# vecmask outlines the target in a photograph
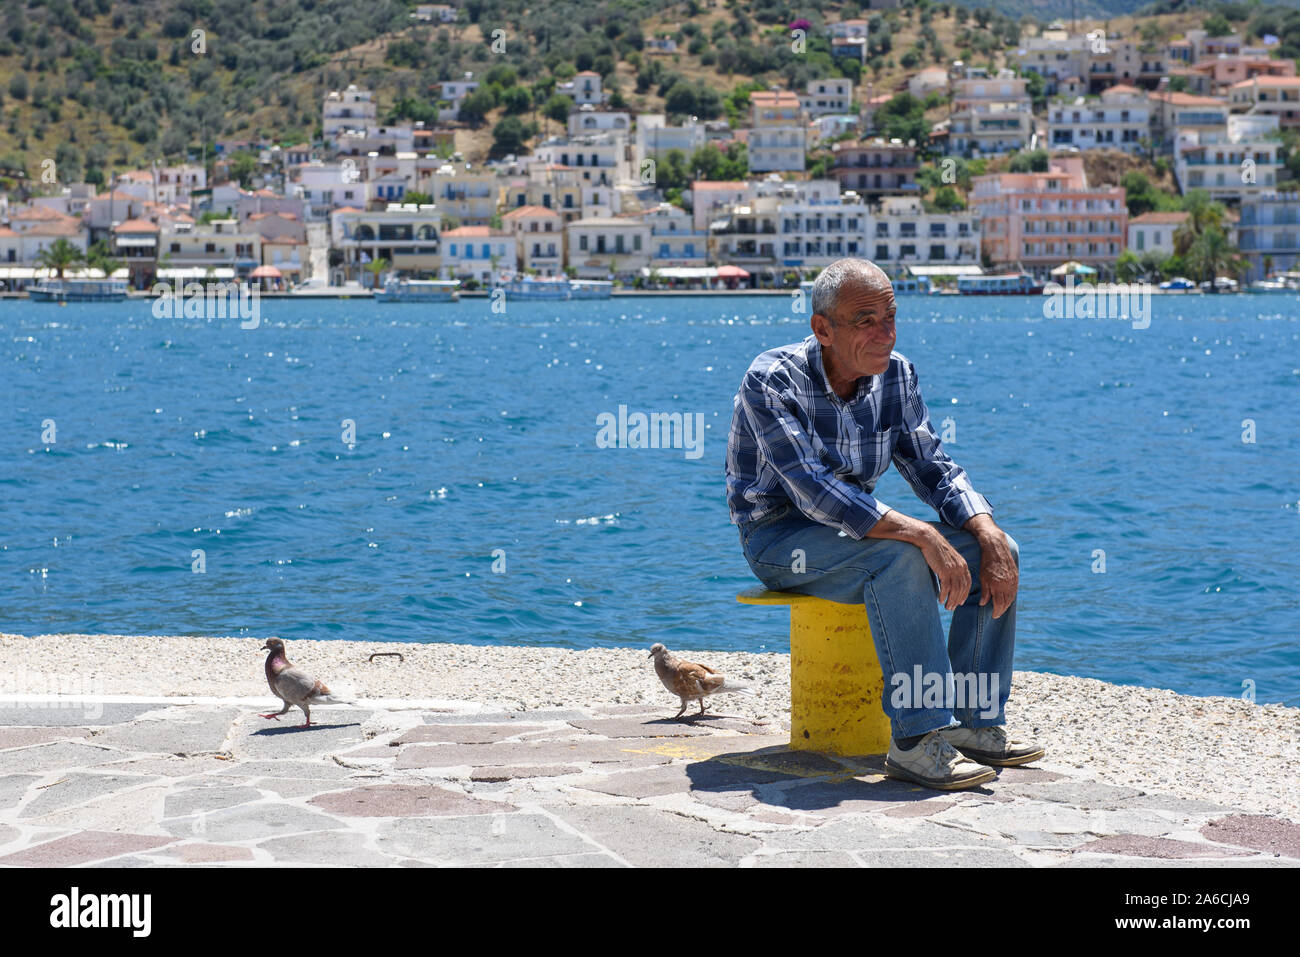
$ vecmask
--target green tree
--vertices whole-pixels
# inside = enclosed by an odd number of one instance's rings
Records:
[[[493,130],[493,145],[491,151],[492,156],[503,156],[509,154],[519,154],[525,146],[528,134],[523,122],[516,116],[507,116],[497,123]]]
[[[1126,248],[1117,258],[1115,268],[1116,276],[1120,282],[1127,283],[1136,281],[1141,275],[1141,264],[1138,256],[1131,250]]]
[[[253,177],[258,171],[258,158],[251,153],[244,151],[238,151],[231,158],[229,168],[231,176],[237,180],[242,188],[249,188]]]
[[[562,125],[567,123],[568,116],[575,106],[575,101],[569,96],[562,94],[553,94],[546,102],[543,108],[543,112],[546,117]]]
[[[1183,208],[1188,214],[1188,220],[1175,231],[1173,238],[1175,253],[1182,257],[1187,256],[1191,248],[1200,237],[1212,229],[1222,230],[1225,213],[1224,206],[1211,198],[1210,194],[1205,189],[1194,189],[1183,197]]]
[[[389,260],[382,258],[376,258],[363,265],[364,271],[371,273],[371,288],[377,288],[381,275],[389,266]]]
[[[51,245],[40,250],[36,258],[37,265],[41,267],[54,270],[58,278],[62,279],[66,269],[84,262],[86,257],[80,249],[65,239],[59,237]]]
[[[1223,274],[1234,277],[1242,272],[1244,264],[1238,251],[1229,241],[1226,232],[1215,224],[1199,235],[1188,251],[1187,260],[1201,281],[1213,280]]]

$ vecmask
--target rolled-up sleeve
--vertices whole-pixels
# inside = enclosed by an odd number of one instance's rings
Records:
[[[987,499],[974,489],[966,472],[943,451],[939,436],[934,430],[927,407],[922,397],[914,367],[908,362],[906,389],[903,405],[903,423],[892,461],[921,500],[931,506],[948,525],[959,528],[976,514],[992,514],[993,508]]]
[[[827,468],[814,448],[799,417],[784,401],[778,387],[751,372],[747,374],[736,399],[755,440],[760,459],[775,473],[796,507],[811,519],[840,530],[857,539],[865,538],[868,532],[890,508],[860,487],[843,481]]]

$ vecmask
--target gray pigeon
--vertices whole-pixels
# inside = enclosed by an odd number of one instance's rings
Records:
[[[681,708],[675,718],[682,717],[690,700],[699,699],[701,716],[705,713],[705,697],[711,694],[733,692],[755,695],[752,688],[733,679],[729,679],[708,666],[678,659],[669,652],[663,644],[655,643],[650,650],[650,657],[654,658],[656,672],[666,689],[681,698]]]
[[[265,671],[270,690],[285,703],[282,711],[260,715],[265,718],[278,720],[279,716],[288,712],[295,704],[302,709],[306,718],[303,728],[311,725],[309,708],[311,704],[348,704],[353,703],[333,695],[325,684],[303,670],[291,664],[286,657],[284,641],[272,636],[262,647],[270,652],[265,662]]]

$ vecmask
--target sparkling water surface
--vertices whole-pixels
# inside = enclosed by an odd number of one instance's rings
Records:
[[[727,514],[723,465],[733,394],[756,353],[806,336],[807,322],[784,297],[646,297],[572,303],[510,302],[502,315],[481,298],[453,304],[380,304],[362,300],[262,300],[258,329],[233,319],[155,318],[149,301],[69,305],[0,301],[0,549],[0,631],[177,634],[590,647],[667,645],[678,650],[787,651],[785,610],[737,605],[734,594],[754,584]],[[936,427],[949,417],[956,436],[947,446],[1023,549],[1016,667],[1211,694],[1300,703],[1300,296],[1152,296],[1149,328],[1116,318],[1046,319],[1040,298],[900,297],[897,349],[914,362]],[[702,456],[681,449],[598,448],[597,417],[631,411],[704,414]],[[918,518],[935,519],[892,468],[876,490],[881,500]]]

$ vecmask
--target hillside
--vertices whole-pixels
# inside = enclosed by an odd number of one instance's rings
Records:
[[[105,179],[106,173],[156,160],[198,157],[213,141],[306,142],[318,137],[324,93],[353,83],[376,92],[381,121],[434,120],[437,83],[469,71],[493,79],[480,119],[459,129],[456,144],[469,160],[481,160],[493,144],[492,128],[508,113],[518,114],[523,137],[557,130],[564,104],[550,103],[555,85],[582,69],[600,71],[617,104],[638,112],[663,110],[709,118],[741,115],[747,103],[742,85],[755,81],[798,88],[814,77],[841,73],[857,80],[863,96],[895,91],[914,68],[959,58],[983,65],[1001,65],[1001,49],[1037,27],[1003,15],[1004,3],[971,11],[956,3],[907,2],[901,9],[877,13],[852,0],[817,0],[797,6],[784,0],[687,0],[678,4],[647,0],[465,0],[458,23],[447,26],[412,22],[413,3],[390,0],[274,0],[250,6],[245,0],[5,0],[0,8],[0,167],[39,177],[45,160],[54,159],[58,182]],[[831,60],[823,23],[860,14],[872,20],[870,64]],[[1159,27],[1169,35],[1203,21],[1203,11],[1162,16]],[[812,23],[806,52],[792,52],[788,25],[798,16]],[[1077,0],[1077,9],[1133,9],[1134,3]],[[646,43],[662,35],[676,40],[678,53],[651,52]],[[1043,4],[1043,16],[1060,14],[1059,5]]]

